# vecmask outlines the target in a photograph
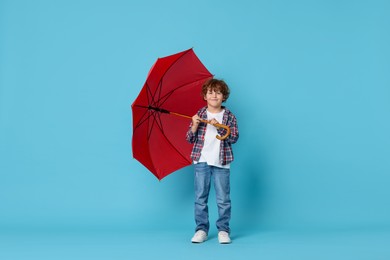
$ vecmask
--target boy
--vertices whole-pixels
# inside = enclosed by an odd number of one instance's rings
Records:
[[[187,141],[194,144],[191,157],[194,163],[195,177],[194,176],[195,194],[195,214],[196,230],[195,234],[191,240],[194,243],[201,243],[207,240],[207,235],[209,230],[208,201],[211,179],[213,180],[218,208],[219,217],[216,223],[218,231],[218,239],[221,244],[226,244],[231,243],[229,223],[231,215],[230,184],[230,164],[234,159],[231,145],[237,142],[239,136],[236,116],[221,104],[228,99],[230,92],[229,88],[223,80],[211,79],[204,83],[202,87],[202,94],[207,106],[200,109],[197,114],[192,117],[192,121],[186,136]],[[229,126],[231,133],[225,140],[218,140],[216,137],[217,134],[221,136],[225,135],[227,130],[222,128],[216,128],[214,125],[220,123]],[[199,120],[208,120],[209,124],[204,123]]]

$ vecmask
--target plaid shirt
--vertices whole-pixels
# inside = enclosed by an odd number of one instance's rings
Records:
[[[224,140],[221,140],[220,147],[220,151],[219,158],[221,165],[226,165],[232,162],[234,159],[233,153],[231,145],[237,142],[239,135],[236,117],[227,108],[223,107],[225,110],[221,124],[229,126],[231,131],[230,135]],[[194,144],[191,155],[191,159],[194,161],[199,161],[203,147],[207,124],[202,122],[198,126],[197,132],[193,133],[191,130],[192,122],[186,135],[186,140],[190,143]],[[197,113],[200,118],[207,120],[207,107],[203,107]],[[225,135],[227,130],[221,128],[217,128],[217,133],[221,136]]]

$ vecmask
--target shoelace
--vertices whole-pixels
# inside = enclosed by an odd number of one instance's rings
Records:
[[[194,235],[199,238],[200,237],[202,237],[207,236],[202,232],[198,232]]]
[[[223,232],[222,234],[222,231],[219,235],[224,238],[228,238],[229,237],[228,233]]]

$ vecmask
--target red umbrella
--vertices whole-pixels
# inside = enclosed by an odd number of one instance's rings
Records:
[[[201,88],[204,82],[213,76],[200,61],[192,49],[190,49],[179,53],[158,59],[152,67],[148,74],[146,81],[138,96],[132,105],[133,119],[133,130],[132,145],[133,157],[143,164],[149,170],[160,180],[169,174],[181,168],[191,164],[190,154],[192,147],[185,139],[185,135],[188,129],[190,121],[175,116],[181,116],[186,118],[190,118],[203,106],[205,106],[205,102],[201,96]],[[219,126],[226,128],[223,124]]]

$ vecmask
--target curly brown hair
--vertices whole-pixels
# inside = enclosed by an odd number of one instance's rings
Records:
[[[220,91],[223,95],[223,102],[224,102],[228,99],[230,94],[230,90],[228,86],[225,82],[224,80],[221,80],[213,78],[208,80],[203,84],[201,94],[202,94],[204,98],[209,90],[217,92],[218,91]]]

